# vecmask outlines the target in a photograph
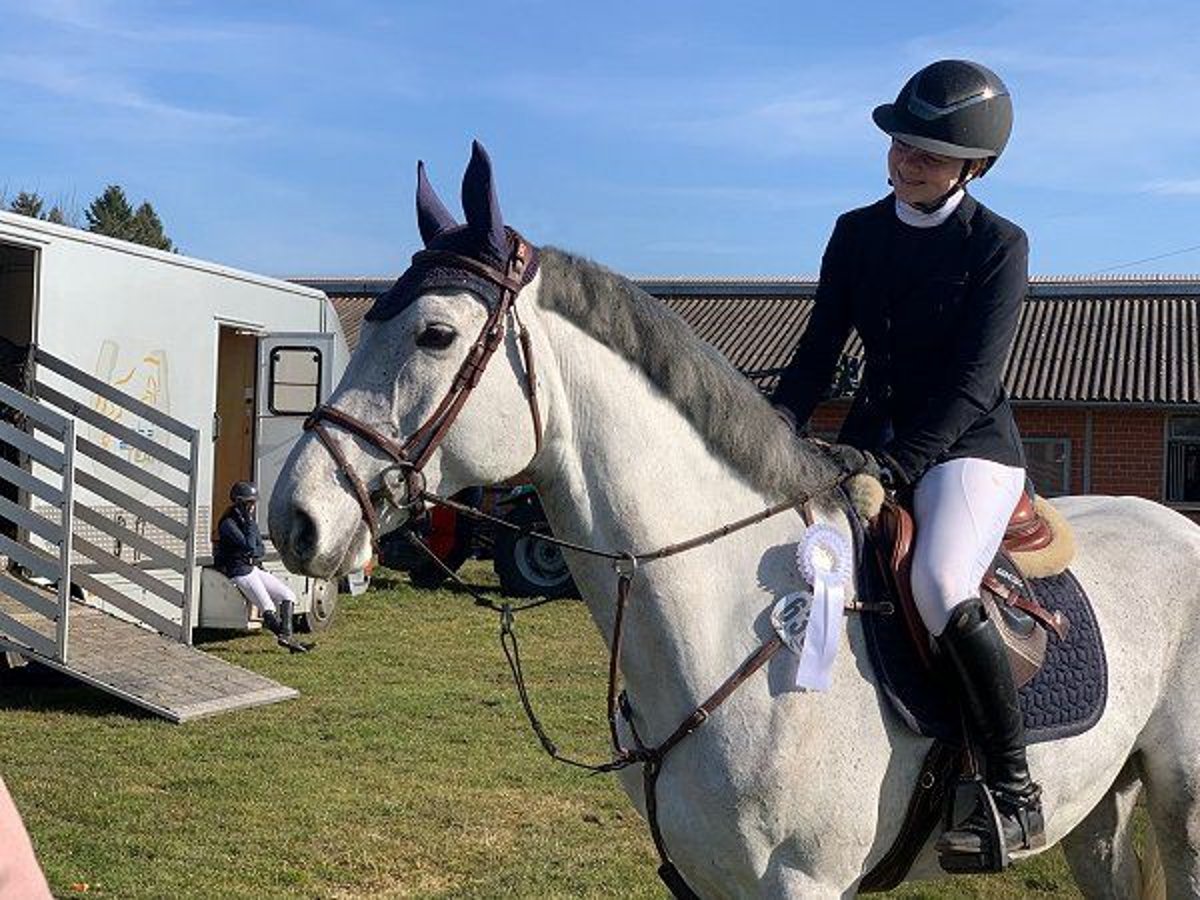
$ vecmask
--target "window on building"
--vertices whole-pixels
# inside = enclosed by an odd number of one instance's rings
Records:
[[[1200,415],[1174,416],[1169,419],[1166,449],[1167,461],[1167,483],[1166,498],[1168,502],[1200,502]]]
[[[1040,495],[1051,497],[1066,494],[1070,489],[1070,439],[1054,437],[1023,438],[1028,474]]]
[[[269,408],[272,413],[284,415],[307,415],[318,406],[320,392],[321,352],[315,347],[277,347],[272,349],[270,359],[270,387]]]

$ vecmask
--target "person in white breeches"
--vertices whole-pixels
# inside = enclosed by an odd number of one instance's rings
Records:
[[[968,187],[989,172],[1007,144],[1013,121],[1012,97],[996,72],[969,60],[945,58],[914,72],[892,102],[874,107],[871,119],[890,139],[886,162],[890,195],[839,216],[822,258],[820,277],[807,326],[771,397],[802,428],[828,393],[849,335],[856,332],[863,349],[862,375],[837,439],[862,453],[861,471],[873,473],[903,501],[912,496],[916,526],[912,586],[919,612],[941,656],[939,691],[955,687],[967,732],[980,755],[990,800],[981,795],[968,814],[943,832],[935,844],[942,867],[951,872],[988,872],[1004,867],[1011,851],[1036,849],[1046,841],[1040,790],[1028,767],[1023,713],[1004,641],[980,592],[980,579],[997,550],[1024,483],[1025,458],[1018,426],[1004,384],[1004,373],[1028,285],[1029,240],[1020,227],[976,201]]]
[[[288,585],[260,566],[266,550],[255,516],[258,493],[252,482],[240,481],[232,486],[230,494],[232,504],[219,521],[214,563],[216,568],[228,577],[252,605],[261,613],[264,627],[276,635],[279,644],[294,653],[305,652],[312,646],[299,643],[293,637],[292,620],[296,597]]]
[[[296,599],[295,594],[290,587],[270,572],[256,568],[245,574],[231,577],[233,582],[247,599],[263,614],[276,612],[276,607],[285,603],[294,604]]]
[[[963,602],[979,595],[981,580],[1000,547],[1006,527],[1025,485],[1025,469],[978,458],[959,458],[933,466],[922,476],[915,489],[913,502],[916,534],[912,566],[912,590],[920,615],[930,633],[936,637],[945,629],[952,611]]]

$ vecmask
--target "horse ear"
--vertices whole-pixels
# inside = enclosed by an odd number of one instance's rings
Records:
[[[419,231],[426,247],[439,234],[458,224],[439,198],[427,178],[423,161],[418,161],[416,205]]]
[[[478,235],[486,239],[489,246],[499,258],[506,258],[508,250],[503,219],[496,196],[490,159],[479,141],[473,141],[472,155],[464,175],[462,189],[462,200],[468,227]]]

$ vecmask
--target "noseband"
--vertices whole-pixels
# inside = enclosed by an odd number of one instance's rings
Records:
[[[445,251],[423,250],[413,256],[413,269],[456,269],[496,286],[500,290],[480,333],[460,367],[445,397],[421,426],[403,442],[386,435],[374,427],[328,404],[319,407],[305,419],[304,430],[313,432],[324,445],[352,487],[370,533],[373,548],[378,552],[379,522],[371,494],[332,437],[327,426],[332,424],[354,435],[386,454],[395,463],[382,474],[384,500],[418,518],[425,510],[425,483],[423,468],[440,444],[483,374],[496,349],[503,343],[510,315],[519,341],[535,438],[535,455],[541,449],[542,427],[536,393],[537,385],[529,333],[516,314],[515,298],[536,274],[536,250],[516,232],[510,232],[512,249],[503,271],[473,258]]]

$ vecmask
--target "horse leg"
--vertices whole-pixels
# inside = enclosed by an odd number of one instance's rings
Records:
[[[1200,719],[1200,704],[1189,696],[1174,704],[1166,704],[1147,727],[1142,744],[1143,776],[1147,794],[1147,805],[1165,876],[1166,896],[1172,898],[1200,898],[1200,731],[1196,724]],[[1175,696],[1193,692],[1196,681],[1180,682],[1188,688]]]
[[[1134,759],[1129,759],[1104,798],[1061,842],[1066,859],[1079,889],[1088,900],[1117,900],[1139,896],[1141,877],[1140,864],[1133,847],[1132,836],[1133,811],[1142,787]]]

